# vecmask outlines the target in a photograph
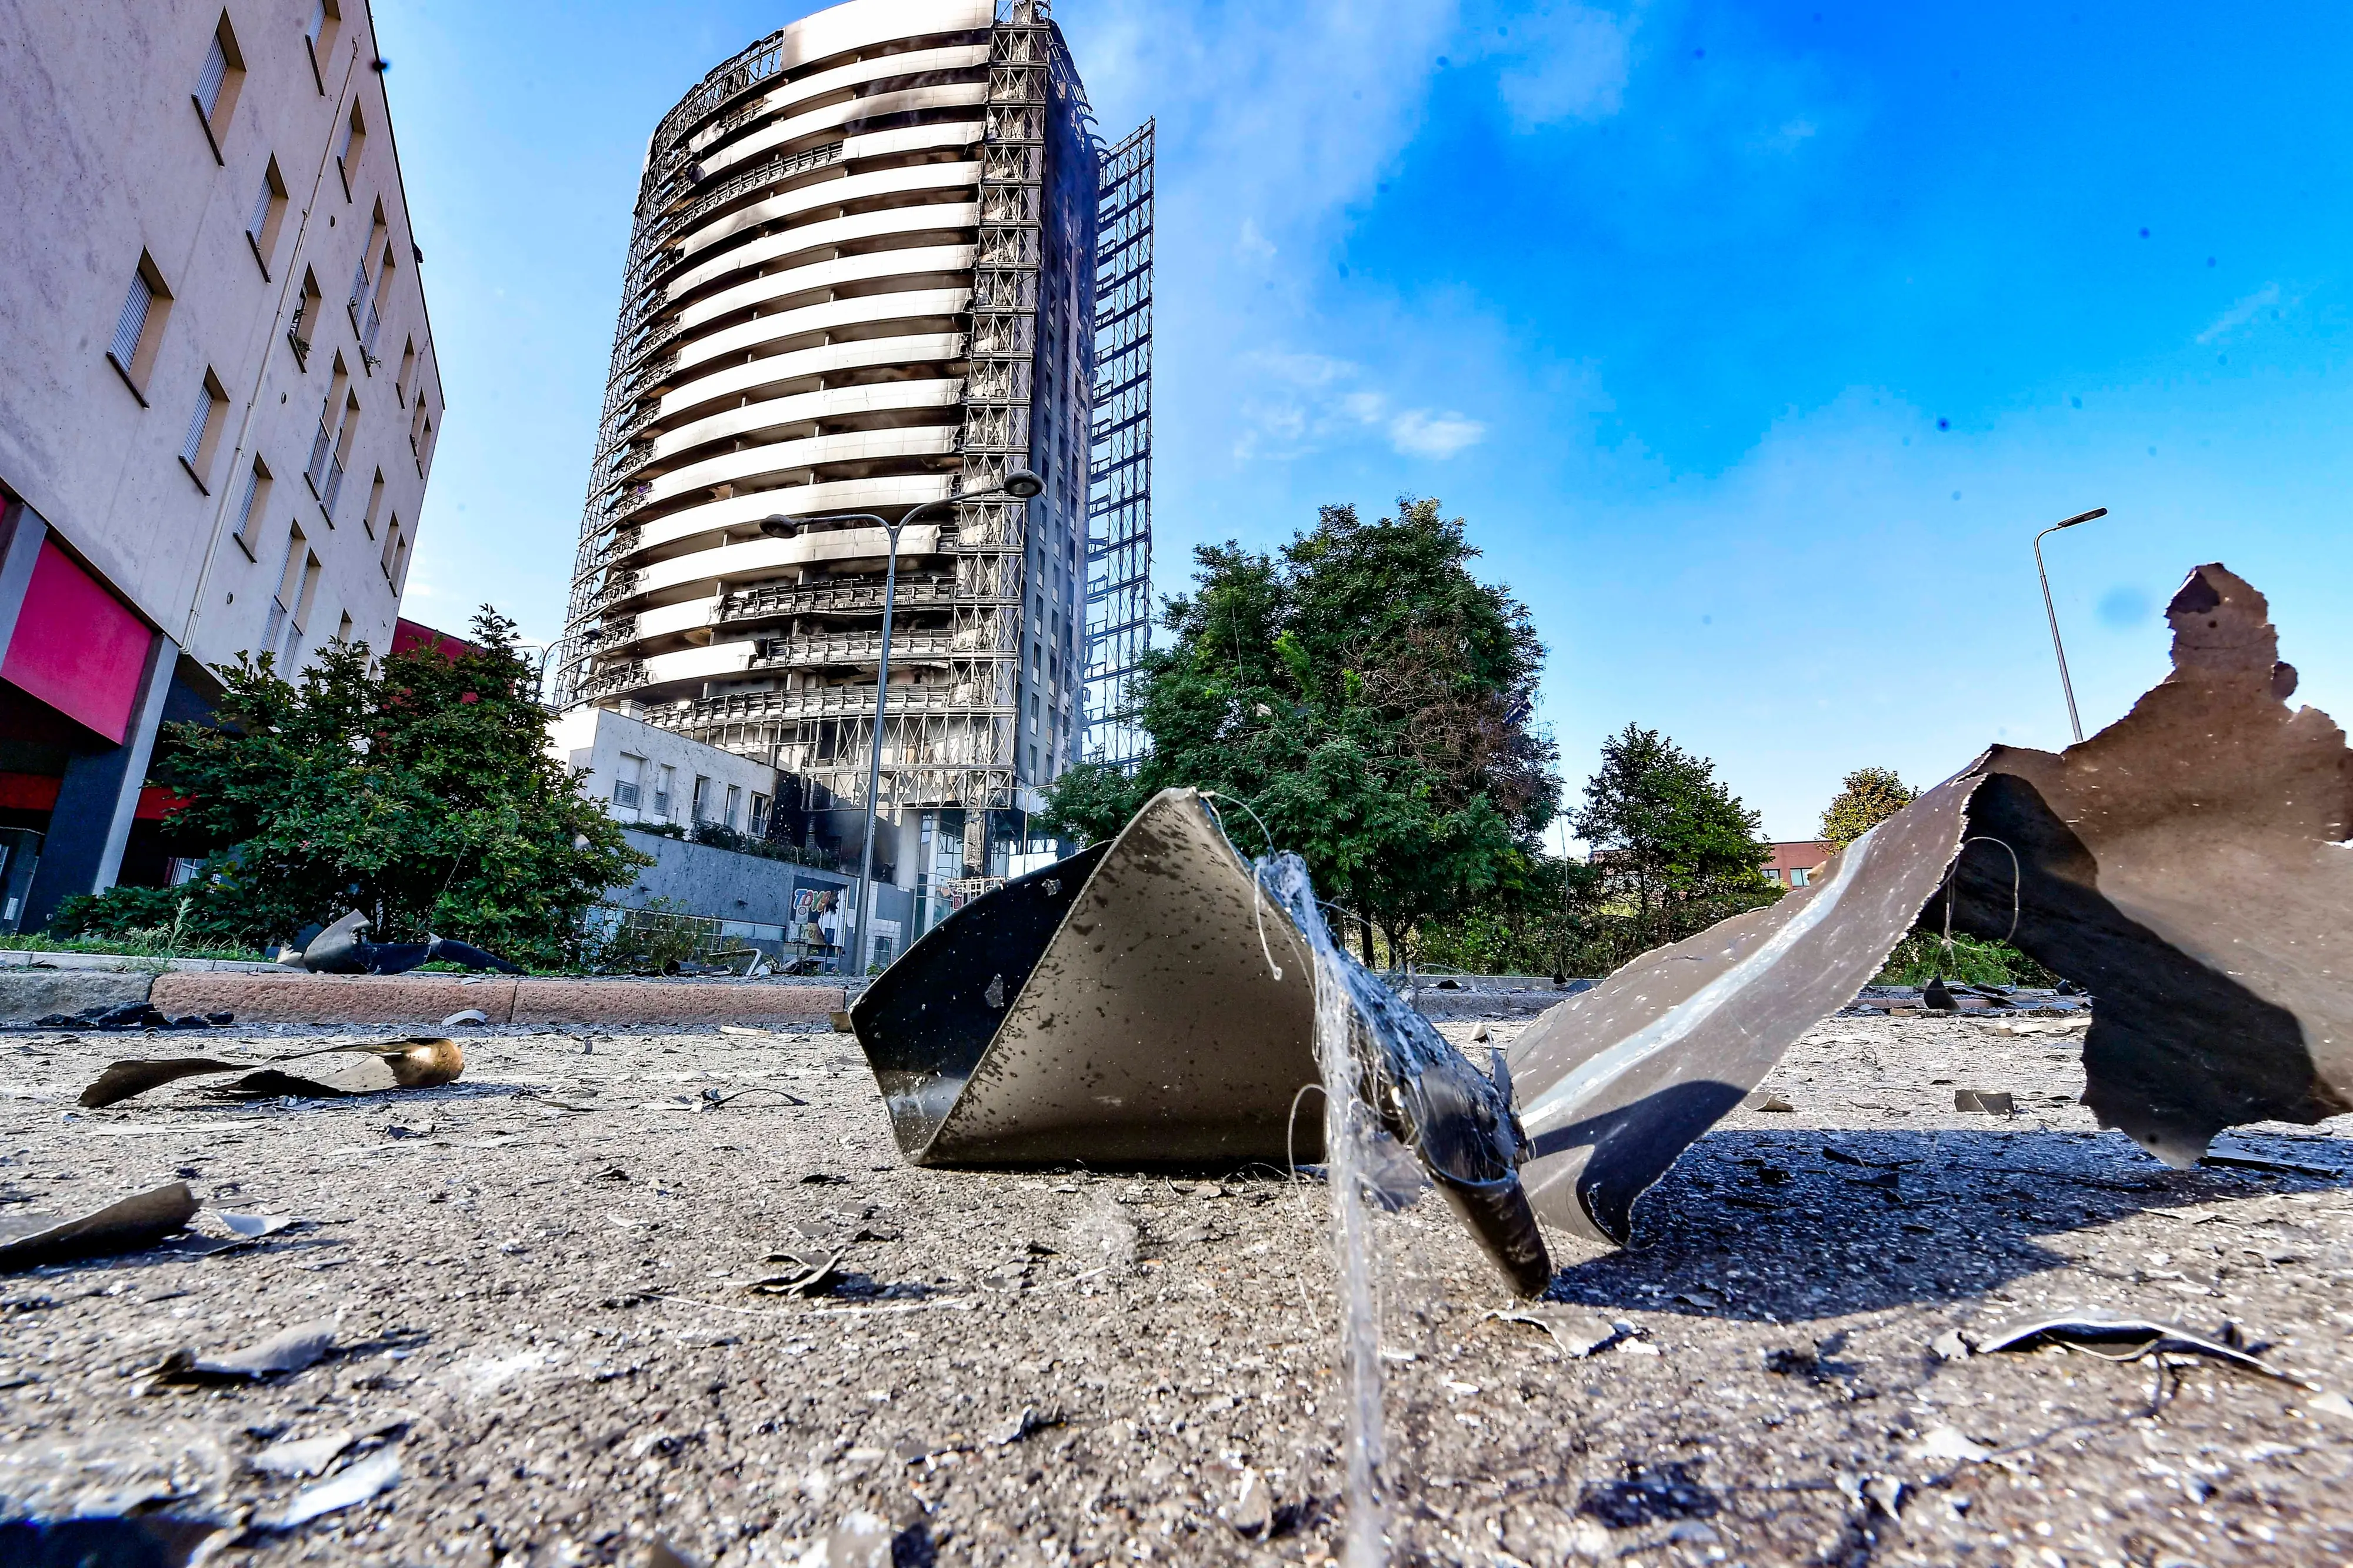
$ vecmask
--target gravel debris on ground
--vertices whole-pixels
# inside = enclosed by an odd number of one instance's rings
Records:
[[[223,1103],[193,1080],[96,1112],[74,1099],[107,1061],[141,1048],[120,1035],[0,1034],[0,1215],[65,1213],[180,1179],[213,1209],[290,1221],[231,1250],[171,1248],[0,1277],[0,1497],[164,1494],[226,1521],[219,1563],[1324,1563],[1337,1547],[1343,1503],[1325,1193],[1283,1169],[964,1173],[906,1167],[853,1040],[827,1031],[562,1032],[467,1028],[465,1076],[448,1087],[342,1101]],[[1789,1052],[1756,1104],[1727,1116],[1642,1203],[1630,1251],[1551,1236],[1558,1272],[1543,1312],[1521,1312],[1441,1201],[1378,1217],[1390,1525],[1398,1563],[2202,1564],[2341,1562],[2353,1555],[2353,1121],[2232,1134],[2242,1165],[2173,1172],[2094,1123],[2080,1096],[2080,1031],[2018,1032],[1987,1018],[1831,1018]],[[2253,1352],[2296,1384],[2188,1356],[2115,1363],[2075,1350],[1971,1354],[1998,1328],[2069,1313],[2145,1317]],[[190,1386],[154,1376],[175,1351],[249,1346],[322,1321],[336,1323],[326,1359],[277,1377]],[[259,1058],[338,1037],[279,1029],[207,1037],[208,1053]],[[1525,1016],[1449,1018],[1449,1038],[1508,1046]],[[1957,1089],[2009,1092],[2015,1115],[1957,1111]]]

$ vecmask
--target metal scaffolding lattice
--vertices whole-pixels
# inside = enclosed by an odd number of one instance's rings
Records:
[[[1084,758],[1131,767],[1149,744],[1134,710],[1134,679],[1151,633],[1151,345],[1155,123],[1148,120],[1103,156],[1100,174],[1094,330],[1096,371],[1092,413],[1088,510]]]

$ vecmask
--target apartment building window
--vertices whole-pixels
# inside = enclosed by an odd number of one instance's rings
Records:
[[[391,248],[385,246],[372,287],[364,257],[355,275],[350,307],[354,331],[361,342],[364,364],[371,375],[383,361],[374,351],[382,328],[382,308],[385,300],[394,263]]]
[[[639,807],[641,797],[641,784],[646,759],[628,753],[621,753],[612,791],[612,798],[616,805],[635,810]]]
[[[707,819],[712,780],[708,776],[697,774],[693,779],[690,805],[690,821],[698,826]]]
[[[299,365],[307,373],[307,356],[311,347],[311,337],[315,335],[323,298],[312,272],[306,268],[301,298],[289,327],[288,339],[297,356]]]
[[[324,95],[324,61],[334,42],[340,21],[340,5],[333,0],[314,0],[311,17],[305,28],[305,39],[320,92]]]
[[[227,408],[227,398],[215,374],[209,368],[204,373],[179,455],[181,462],[200,490],[208,495],[209,488],[206,479]]]
[[[731,830],[739,830],[741,826],[741,810],[743,792],[739,786],[730,784],[725,789],[723,824]]]
[[[106,355],[143,407],[147,403],[143,388],[156,352],[172,299],[151,257],[142,251],[121,309]]]
[[[274,253],[287,204],[286,188],[275,157],[269,159],[246,226],[246,236],[266,280],[272,276],[269,259]]]
[[[660,769],[658,785],[654,798],[654,816],[666,821],[670,818],[674,791],[675,767],[664,764]]]
[[[1793,887],[1803,887],[1809,884],[1810,878],[1810,872],[1805,868],[1793,868],[1788,870],[1789,885]]]
[[[280,670],[282,677],[290,679],[298,669],[307,625],[312,619],[311,613],[323,566],[314,552],[307,552],[299,584],[294,590]]]
[[[402,406],[407,406],[410,384],[416,370],[417,356],[413,337],[405,343],[395,387],[396,397]]]
[[[271,478],[263,460],[257,455],[249,469],[240,496],[237,521],[231,537],[250,560],[255,558],[251,531],[256,513],[266,514],[268,499]]]
[[[324,499],[330,462],[340,437],[340,424],[349,375],[339,353],[334,358],[330,386],[320,415],[310,458],[305,468],[305,478],[315,496]]]
[[[224,162],[221,149],[244,78],[244,62],[226,12],[220,16],[211,37],[191,97],[216,163]]]
[[[396,597],[401,593],[405,580],[406,563],[409,555],[410,541],[404,537],[396,537],[390,575],[393,591]]]
[[[339,616],[338,627],[334,639],[337,643],[346,645],[351,642],[354,623],[350,614],[346,612]]]
[[[298,524],[290,528],[283,559],[258,652],[276,658],[278,649],[292,618],[291,605],[299,590],[301,563],[307,553],[307,537]]]
[[[755,792],[751,795],[749,832],[754,838],[764,839],[767,837],[771,806],[770,797]]]
[[[364,531],[368,538],[372,540],[376,537],[376,520],[380,514],[385,492],[385,482],[380,468],[375,472],[371,485],[368,503],[363,515]]]
[[[355,102],[343,127],[335,153],[335,160],[347,200],[352,199],[353,179],[366,138],[366,133],[360,106]]]
[[[360,410],[355,395],[346,395],[332,453],[329,460],[323,490],[320,497],[322,507],[331,527],[348,459],[354,442]]]

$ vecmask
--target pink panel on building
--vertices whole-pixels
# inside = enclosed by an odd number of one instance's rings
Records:
[[[44,541],[13,636],[0,667],[0,678],[118,744],[125,738],[154,634],[104,586],[50,541]]]

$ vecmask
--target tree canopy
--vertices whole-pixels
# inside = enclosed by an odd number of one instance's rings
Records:
[[[1479,552],[1433,499],[1401,498],[1395,515],[1364,521],[1353,506],[1324,506],[1315,526],[1270,556],[1232,542],[1197,549],[1194,591],[1166,601],[1162,620],[1171,642],[1145,654],[1136,686],[1136,715],[1153,747],[1132,773],[1099,763],[1067,772],[1050,795],[1054,824],[1093,839],[1110,835],[1155,791],[1177,784],[1209,789],[1249,804],[1277,847],[1302,854],[1322,894],[1357,917],[1369,952],[1372,923],[1396,937],[1420,919],[1455,910],[1533,872],[1539,834],[1558,806],[1554,745],[1529,726],[1544,652],[1524,605],[1469,572]],[[1236,816],[1229,826],[1245,843],[1252,832]]]
[[[549,752],[534,666],[516,652],[513,624],[486,606],[473,620],[474,647],[456,658],[422,647],[377,662],[364,644],[329,643],[293,683],[278,677],[270,655],[216,668],[225,687],[212,725],[167,725],[150,774],[191,800],[166,825],[167,842],[206,856],[195,879],[169,897],[190,900],[185,933],[258,947],[355,908],[371,919],[373,941],[420,940],[429,931],[458,938],[524,963],[562,966],[583,957],[582,918],[599,895],[649,861],[628,847],[618,824],[582,794],[567,766]],[[63,914],[87,930],[151,922],[157,890],[122,888]]]
[[[1820,826],[1823,840],[1841,849],[1916,799],[1918,792],[1903,782],[1894,770],[1873,766],[1855,770],[1846,774],[1841,790],[1822,814]]]
[[[1634,934],[1642,947],[1674,942],[1745,908],[1772,900],[1777,890],[1760,873],[1773,851],[1761,838],[1761,818],[1715,777],[1713,761],[1688,753],[1659,731],[1630,725],[1603,743],[1600,765],[1587,784],[1570,826],[1591,846],[1604,899],[1621,906],[1634,921]]]

